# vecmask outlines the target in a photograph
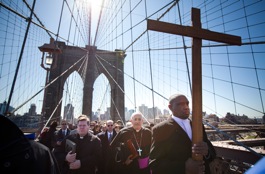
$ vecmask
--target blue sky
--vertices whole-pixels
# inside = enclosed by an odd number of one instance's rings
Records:
[[[210,45],[218,45],[218,43],[203,41],[202,55],[203,89],[203,111],[216,114],[222,117],[228,112],[239,114],[245,114],[251,117],[261,117],[264,111],[265,91],[265,73],[264,44],[248,44],[241,46],[230,46],[206,47]],[[187,55],[189,69],[191,73],[191,38],[184,37],[185,45],[189,48],[185,50],[177,48],[183,47],[183,37],[150,31],[145,33],[131,46],[126,51],[127,55],[124,62],[125,78],[125,106],[130,109],[144,104],[151,108],[153,104],[161,109],[167,108],[167,98],[174,93],[185,93],[191,101],[190,87],[188,81],[187,69],[185,55]],[[217,0],[209,2],[197,1],[179,1],[182,25],[191,26],[190,13],[192,7],[201,8],[201,15],[202,27],[214,31],[242,36],[242,43],[257,42],[264,42],[265,34],[263,28],[265,27],[264,12],[265,5],[264,1],[221,1]],[[131,15],[129,1],[125,1],[122,7],[120,1],[111,1],[105,0],[105,4],[96,47],[100,49],[110,50],[125,49],[143,33],[146,29],[145,1],[136,0],[131,2],[132,11]],[[18,86],[23,84],[25,77],[31,81],[25,88],[16,90],[17,100],[13,101],[14,106],[24,102],[27,97],[44,86],[45,72],[39,68],[41,52],[35,47],[49,42],[49,36],[43,31],[39,35],[33,26],[28,42],[28,47],[34,50],[24,52],[24,57],[38,57],[23,61],[19,76]],[[0,46],[2,54],[1,61],[1,84],[5,84],[0,92],[2,100],[7,99],[12,80],[26,26],[21,18],[21,29],[10,29],[10,36],[5,43],[11,42],[15,30],[21,33],[17,42],[12,41],[12,45],[17,47]],[[62,1],[45,0],[36,2],[35,12],[47,29],[55,33],[58,31]],[[60,37],[71,40],[69,45],[78,45],[84,47],[87,43],[87,22],[83,22],[85,17],[77,22],[82,31],[79,35],[73,23],[69,31],[71,17],[65,3],[59,33]],[[105,94],[108,87],[108,83],[105,77],[100,76],[95,83],[94,88],[93,112],[102,107],[103,112],[110,104],[110,96]],[[82,109],[80,104],[82,92],[82,85],[81,78],[75,72],[68,80],[68,87],[71,92],[71,101],[75,105],[76,115],[80,114]],[[160,9],[171,1],[147,0],[147,16],[151,19],[156,19],[167,10],[169,6],[164,9]],[[94,40],[98,17],[100,1],[92,1],[93,6],[92,21],[92,40]],[[167,22],[179,24],[178,9],[175,7],[160,20]],[[31,102],[36,103],[41,108],[42,97],[38,97],[27,104],[26,109],[20,112],[26,112]],[[2,42],[6,34],[4,22],[2,17],[2,25],[0,34]],[[69,93],[64,95],[63,105],[69,102]],[[27,17],[29,11],[17,9]],[[164,98],[154,93],[144,85],[161,94]],[[136,82],[134,90],[133,76],[142,84]],[[8,60],[8,52],[15,58]],[[71,9],[73,1],[67,1]],[[30,76],[36,74],[38,81]],[[78,5],[86,6],[80,0]],[[85,13],[79,11],[82,18]],[[152,81],[150,70],[152,68]],[[133,67],[135,71],[133,75]],[[67,87],[65,84],[65,92]]]

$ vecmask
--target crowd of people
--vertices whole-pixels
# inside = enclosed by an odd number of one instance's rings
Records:
[[[173,173],[188,174],[194,174],[211,173],[209,163],[215,158],[216,154],[214,148],[208,139],[203,126],[203,141],[196,144],[192,144],[192,132],[190,114],[189,102],[185,95],[175,94],[170,97],[168,106],[172,113],[168,119],[156,125],[144,126],[144,116],[139,111],[132,114],[129,122],[121,125],[121,121],[108,120],[101,124],[96,121],[92,121],[85,115],[80,115],[77,119],[77,127],[70,129],[66,120],[62,120],[59,127],[57,122],[52,122],[49,129],[42,133],[39,138],[39,142],[46,146],[48,151],[50,151],[50,159],[54,161],[54,165],[57,170],[53,170],[53,173],[70,174],[169,174]],[[192,158],[192,153],[196,155],[203,155],[203,160],[197,161]]]

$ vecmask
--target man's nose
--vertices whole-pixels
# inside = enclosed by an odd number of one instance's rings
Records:
[[[185,104],[184,107],[187,109],[189,109],[189,104]]]

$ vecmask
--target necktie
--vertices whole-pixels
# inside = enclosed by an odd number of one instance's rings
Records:
[[[112,132],[111,134],[110,132],[108,141],[111,142],[112,138]]]

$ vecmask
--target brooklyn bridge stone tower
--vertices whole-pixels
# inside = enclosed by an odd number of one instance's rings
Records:
[[[83,48],[71,46],[67,46],[64,42],[56,42],[56,47],[60,50],[60,54],[56,54],[52,53],[54,60],[48,73],[47,74],[47,84],[51,83],[45,90],[44,94],[43,113],[45,120],[48,120],[51,115],[52,115],[51,121],[55,119],[58,120],[60,119],[62,103],[61,101],[63,94],[63,88],[67,78],[75,71],[81,75],[84,84],[83,93],[83,101],[79,101],[83,103],[82,113],[90,117],[91,119],[92,113],[93,85],[95,81],[99,75],[104,74],[107,78],[110,84],[111,90],[111,97],[110,116],[114,121],[122,119],[124,121],[124,74],[123,75],[124,64],[123,64],[125,56],[124,51],[120,50],[111,51],[99,50],[94,46],[87,46]],[[53,44],[51,39],[51,44],[44,44],[42,47]]]

